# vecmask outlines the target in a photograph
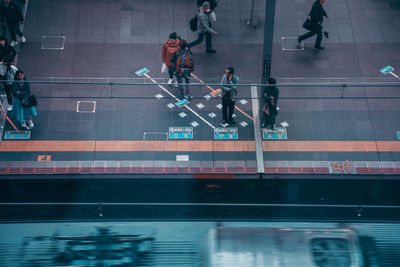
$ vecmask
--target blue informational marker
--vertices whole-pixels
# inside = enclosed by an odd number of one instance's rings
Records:
[[[263,137],[264,140],[276,140],[287,139],[287,135],[286,128],[282,127],[276,127],[274,130],[265,128],[262,129]]]
[[[19,131],[21,132],[13,131],[6,131],[4,137],[4,139],[15,140],[25,140],[30,139],[30,131]]]
[[[393,71],[395,69],[393,67],[389,66],[386,67],[380,70],[381,73],[386,74],[387,74]]]
[[[144,74],[149,72],[150,71],[146,68],[143,68],[139,70],[134,73],[137,74],[139,76],[145,75]]]
[[[169,139],[192,139],[193,137],[193,127],[169,127]]]
[[[400,131],[397,131],[397,137],[399,141],[400,139]]]
[[[188,103],[189,101],[186,99],[182,99],[184,100],[180,100],[180,101],[175,103],[176,106],[179,107],[180,107]]]
[[[231,139],[238,139],[238,128],[234,127],[227,127],[225,128],[215,128],[214,131],[214,139],[218,140]]]

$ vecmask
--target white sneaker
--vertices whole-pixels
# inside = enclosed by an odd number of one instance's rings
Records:
[[[21,43],[26,43],[26,39],[23,35],[20,39]]]
[[[13,107],[13,105],[9,105],[8,107],[8,111],[12,111]]]
[[[23,121],[21,125],[23,129],[24,128],[25,128],[29,130],[30,129],[29,126],[26,125],[26,121]]]
[[[172,84],[172,81],[174,80],[170,79],[168,80],[168,84]]]
[[[12,46],[18,45],[17,44],[18,42],[13,41],[9,44]]]
[[[28,124],[31,129],[34,127],[34,124],[32,120],[30,120],[29,119]]]

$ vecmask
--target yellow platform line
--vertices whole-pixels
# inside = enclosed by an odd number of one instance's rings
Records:
[[[254,141],[169,141],[166,148],[166,141],[120,141],[116,140],[108,141],[72,141],[66,140],[54,141],[44,140],[40,141],[30,140],[26,141],[20,140],[16,141],[8,140],[3,140],[0,145],[0,152],[87,152],[91,151],[108,152],[155,151],[177,152],[181,151],[188,152],[252,152],[256,150]],[[400,141],[263,141],[263,152],[400,152]]]

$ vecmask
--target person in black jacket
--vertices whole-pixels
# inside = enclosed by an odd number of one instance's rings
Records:
[[[6,36],[0,36],[0,61],[4,60],[3,59],[8,62],[14,62],[17,52],[15,48],[8,43],[5,37]]]
[[[309,32],[305,34],[298,37],[298,40],[299,46],[302,41],[311,37],[315,35],[317,35],[317,36],[314,48],[316,50],[323,50],[324,48],[325,47],[321,47],[322,35],[322,27],[323,17],[329,18],[329,17],[326,12],[322,6],[322,4],[326,2],[326,0],[318,0],[313,3],[312,9],[309,15],[311,18],[312,26],[312,30]]]
[[[277,108],[279,96],[279,89],[275,86],[265,86],[263,92],[263,94],[264,104],[262,109],[263,113],[263,123],[261,124],[261,128],[270,127],[273,131],[275,128],[275,118],[277,114]],[[268,84],[272,85],[276,84],[276,79],[272,78],[268,78]]]
[[[210,6],[211,12],[215,11],[215,9],[217,6],[217,0],[197,0],[197,4],[198,8],[200,8],[204,2],[209,2],[210,4]]]
[[[12,47],[18,43],[16,35],[17,35],[21,38],[21,42],[25,44],[26,40],[23,34],[20,30],[20,23],[24,25],[24,20],[23,15],[20,9],[14,3],[9,0],[3,0],[2,7],[2,16],[1,21],[5,20],[6,23],[10,33],[12,41],[11,43]]]

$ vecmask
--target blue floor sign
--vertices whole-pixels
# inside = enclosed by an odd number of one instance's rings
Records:
[[[145,75],[144,74],[149,72],[150,71],[146,68],[143,68],[139,70],[134,73],[137,74],[139,76]]]
[[[282,127],[276,127],[274,130],[265,128],[262,129],[263,137],[264,140],[272,140],[287,139],[287,135],[286,128]]]
[[[400,131],[397,131],[397,137],[399,141],[400,139]]]
[[[13,131],[6,131],[4,137],[4,139],[19,140],[23,140],[30,139],[30,131],[19,131],[21,132]]]
[[[386,67],[380,70],[381,73],[386,74],[387,74],[393,71],[394,70],[393,67],[389,66]]]
[[[186,99],[182,99],[184,100],[180,100],[180,101],[175,103],[176,106],[179,107],[180,107],[188,103],[189,101]]]
[[[169,139],[192,139],[193,137],[193,127],[169,127]]]
[[[231,139],[238,139],[238,128],[234,127],[227,127],[225,128],[215,128],[214,131],[214,139],[218,140]]]

